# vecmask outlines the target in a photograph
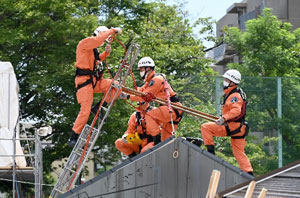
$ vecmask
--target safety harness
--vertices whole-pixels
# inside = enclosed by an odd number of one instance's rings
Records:
[[[141,112],[137,111],[136,114],[136,131],[137,131],[139,126],[143,128],[142,129],[143,133],[142,134],[138,133],[139,136],[141,140],[142,139],[148,138],[147,139],[148,144],[150,142],[154,142],[155,145],[159,143],[160,141],[161,143],[160,136],[161,135],[153,136],[151,135],[146,133],[146,129],[142,123],[143,120],[141,116]],[[152,108],[153,107],[149,106],[146,111],[146,112],[152,110]],[[142,149],[140,144],[140,150]]]
[[[243,100],[243,102],[240,115],[232,119],[228,120],[224,123],[227,134],[227,136],[231,136],[231,138],[234,139],[241,139],[245,138],[246,135],[247,137],[249,130],[249,126],[248,122],[245,121],[246,113],[246,109],[248,102],[246,98],[246,95],[241,88],[234,88],[229,94],[224,97],[223,104],[221,105],[224,105],[229,96],[234,93],[239,93],[241,96]],[[240,126],[236,129],[232,131],[229,129],[228,122],[239,122],[240,124]],[[242,136],[232,136],[240,132],[243,125],[245,125],[246,126],[244,135]]]
[[[78,85],[76,89],[77,92],[79,89],[84,87],[90,84],[92,84],[93,88],[96,86],[97,82],[98,81],[102,78],[104,70],[103,67],[101,60],[100,62],[99,52],[97,48],[94,48],[93,50],[95,59],[94,62],[94,66],[93,71],[89,70],[79,69],[81,68],[76,68],[75,77],[78,76],[90,76],[90,78],[81,84]],[[94,84],[93,80],[93,76],[94,77],[96,78],[96,82]]]
[[[180,114],[178,110],[173,108],[174,111],[176,115],[176,119],[173,122],[174,125],[178,125],[182,118],[184,113],[183,114],[183,110]],[[170,97],[170,101],[175,103],[180,102],[180,98],[176,95],[172,95],[174,96]],[[157,73],[152,77],[157,76],[161,76],[165,79],[164,80],[162,83],[162,84],[166,83],[164,82],[167,81],[167,80],[165,75],[160,73]],[[169,84],[172,89],[174,90],[170,84]],[[172,124],[171,120],[169,123]]]

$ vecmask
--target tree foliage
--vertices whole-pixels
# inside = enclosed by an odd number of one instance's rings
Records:
[[[73,123],[79,110],[79,106],[76,101],[74,84],[75,58],[76,45],[82,39],[90,35],[98,25],[105,25],[109,27],[119,27],[123,28],[123,34],[117,38],[126,44],[131,38],[142,46],[139,58],[143,56],[150,56],[155,60],[158,72],[166,73],[171,84],[180,92],[184,90],[187,83],[193,82],[191,76],[196,77],[214,74],[208,66],[210,62],[204,58],[202,42],[193,37],[192,28],[182,9],[177,6],[166,6],[163,1],[148,3],[141,0],[117,0],[113,1],[105,0],[78,1],[68,0],[50,0],[46,1],[36,0],[14,0],[10,1],[0,0],[1,7],[0,12],[0,60],[5,61],[11,61],[14,67],[20,87],[21,119],[27,121],[36,121],[36,127],[47,125],[51,125],[53,129],[53,134],[45,139],[52,139],[53,147],[48,147],[43,150],[43,161],[45,177],[45,182],[52,181],[48,174],[52,169],[51,165],[53,161],[69,156],[71,149],[66,144]],[[120,155],[114,147],[114,141],[121,136],[126,129],[129,116],[134,109],[127,105],[122,101],[117,101],[97,141],[95,149],[100,153],[95,155],[95,160],[105,167],[111,165],[116,161],[120,159]],[[120,60],[124,55],[124,50],[116,41],[112,46],[113,50],[107,61],[112,73],[115,72]],[[185,104],[193,104],[194,93],[182,97],[188,99]],[[196,128],[186,124],[182,124],[189,130]],[[108,160],[103,160],[103,151],[105,153]],[[95,101],[99,100],[102,95],[95,96]],[[203,94],[209,92],[202,87]],[[141,81],[137,76],[137,80],[140,85]],[[194,130],[193,134],[201,132]],[[51,189],[45,189],[46,194]],[[126,86],[131,86],[128,82]]]
[[[277,129],[280,128],[283,136],[283,164],[287,164],[294,161],[300,157],[298,152],[299,148],[299,127],[297,123],[300,115],[294,111],[300,103],[296,99],[300,89],[299,84],[299,78],[289,78],[299,76],[300,61],[299,60],[300,50],[299,35],[300,29],[291,30],[292,27],[290,23],[281,22],[276,16],[272,15],[271,9],[264,9],[261,15],[257,19],[253,19],[246,22],[246,30],[242,31],[235,27],[226,29],[226,42],[234,48],[242,58],[240,63],[235,63],[229,64],[229,67],[239,69],[243,76],[251,76],[243,81],[243,88],[248,94],[248,99],[250,102],[248,110],[248,117],[252,127],[252,131],[263,131],[266,133],[277,136]],[[282,119],[278,118],[277,100],[278,94],[277,84],[278,82],[276,77],[282,77]],[[272,169],[276,168],[277,158],[273,158],[273,162],[269,163],[269,168]],[[266,156],[266,158],[272,157],[277,151],[277,146],[272,146],[276,149]]]
[[[300,29],[298,29],[293,32],[291,30],[292,25],[289,23],[284,23],[278,20],[276,16],[272,15],[271,9],[264,9],[262,15],[255,19],[250,20],[246,22],[246,30],[242,31],[235,27],[229,28],[226,33],[226,42],[235,48],[239,53],[243,57],[241,67],[237,67],[243,72],[249,74],[246,76],[283,76],[294,75],[300,66],[299,51],[300,47],[299,38]]]

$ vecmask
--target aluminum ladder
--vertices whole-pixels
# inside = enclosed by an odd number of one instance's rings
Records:
[[[115,74],[113,82],[101,101],[98,111],[93,120],[92,126],[86,124],[81,133],[76,144],[73,149],[62,172],[57,181],[51,193],[50,197],[55,198],[60,195],[68,191],[73,188],[75,183],[81,172],[85,162],[87,159],[95,143],[103,125],[108,116],[117,97],[123,86],[125,86],[125,81],[132,69],[132,67],[138,55],[141,47],[137,44],[132,43],[129,47],[125,55],[124,59],[122,59],[120,66],[117,73]],[[94,126],[97,119],[100,110],[103,116],[101,120],[99,117],[98,129],[91,127]],[[105,107],[101,104],[109,98],[110,103]],[[112,92],[114,88],[116,90],[114,95]],[[119,81],[115,85],[114,81]]]

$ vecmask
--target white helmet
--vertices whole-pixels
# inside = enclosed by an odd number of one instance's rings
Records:
[[[97,27],[97,28],[94,32],[94,36],[98,36],[99,34],[100,33],[109,29],[105,26],[101,26]]]
[[[143,67],[155,67],[155,64],[152,58],[148,57],[144,57],[140,59],[138,63],[138,68]]]
[[[235,84],[239,84],[241,80],[241,75],[239,71],[234,69],[229,69],[231,70],[226,71],[223,76],[225,78],[235,83]]]

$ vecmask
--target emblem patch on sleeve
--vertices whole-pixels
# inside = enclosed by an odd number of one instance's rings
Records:
[[[153,86],[155,82],[154,80],[150,80],[149,85],[149,86]]]
[[[238,102],[238,99],[235,95],[231,100],[232,103],[234,103]]]

